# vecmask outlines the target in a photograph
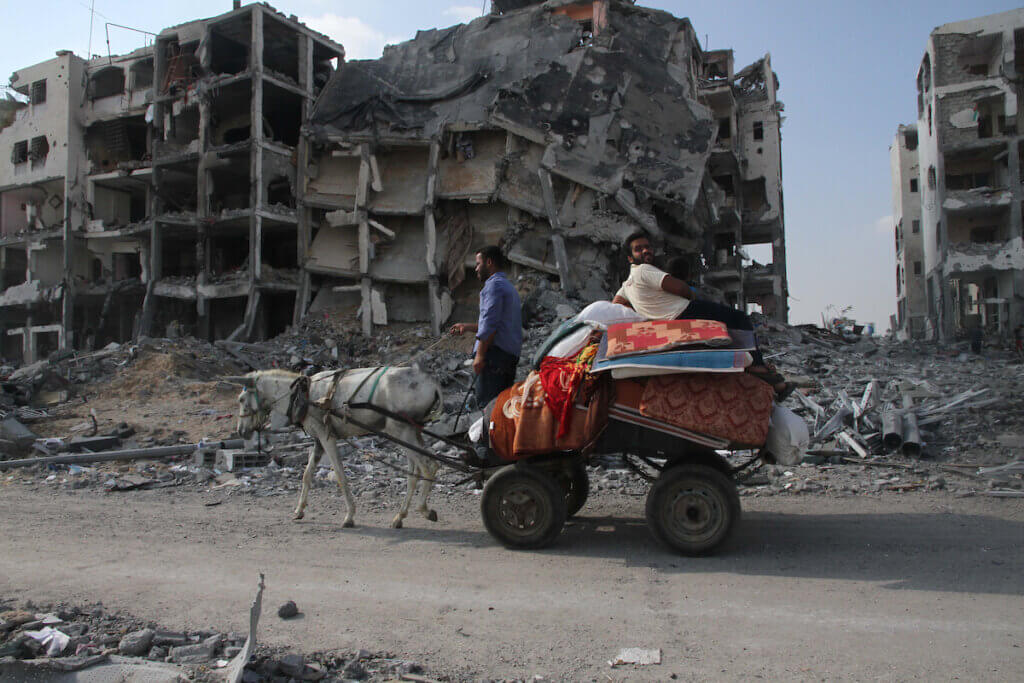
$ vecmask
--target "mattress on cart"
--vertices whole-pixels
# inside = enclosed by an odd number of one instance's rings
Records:
[[[715,448],[723,448],[730,443],[762,447],[767,437],[774,400],[774,391],[768,384],[746,373],[731,375],[696,373],[688,373],[615,381],[615,401],[610,410],[610,417],[667,433]]]
[[[610,332],[602,338],[591,372],[595,373],[610,372],[614,379],[683,373],[740,373],[752,363],[752,356],[747,349],[735,349],[685,348],[668,351],[611,357],[608,353]]]
[[[490,417],[489,440],[492,449],[504,460],[511,461],[530,456],[565,451],[585,452],[593,446],[607,424],[609,401],[609,382],[598,381],[581,389],[570,415],[567,432],[558,439],[559,422],[554,412],[547,406],[541,382],[535,379],[537,373],[532,373],[527,381],[517,383],[505,390],[497,397]]]
[[[607,332],[606,356],[610,359],[665,351],[697,345],[712,347],[732,346],[733,340],[725,324],[714,320],[691,319],[689,320],[650,320],[620,323],[609,325]]]

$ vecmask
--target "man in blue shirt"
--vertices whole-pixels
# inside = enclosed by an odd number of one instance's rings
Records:
[[[460,323],[453,325],[450,331],[453,335],[460,335],[466,332],[474,332],[476,337],[474,349],[473,371],[476,376],[475,390],[478,405],[483,408],[503,390],[513,384],[522,344],[521,302],[518,293],[503,271],[505,259],[498,246],[486,246],[476,253],[476,275],[484,285],[480,292],[478,323]]]

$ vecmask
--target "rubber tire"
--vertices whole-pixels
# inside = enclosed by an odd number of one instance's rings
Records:
[[[571,517],[578,513],[583,507],[588,498],[589,492],[589,476],[585,465],[580,462],[573,462],[554,472],[557,482],[564,492],[566,503],[567,517]]]
[[[655,537],[668,548],[683,555],[698,556],[712,553],[729,537],[741,515],[740,501],[734,482],[722,472],[706,465],[686,464],[665,469],[652,486],[646,501],[646,517],[648,525]],[[677,513],[674,504],[681,495],[688,495],[687,513],[696,515],[689,529],[672,522]]]
[[[510,465],[503,468],[490,477],[484,487],[481,498],[481,512],[485,528],[497,540],[507,547],[514,549],[537,549],[549,546],[558,538],[567,517],[565,494],[562,489],[549,474],[537,468],[520,465]],[[520,504],[532,508],[536,518],[519,528],[507,515],[513,512],[510,508],[516,505],[506,497],[510,494],[526,499]]]

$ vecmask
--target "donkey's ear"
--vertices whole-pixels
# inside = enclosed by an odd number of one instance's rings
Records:
[[[255,378],[248,376],[225,376],[221,378],[222,381],[242,386],[246,388],[255,388]]]

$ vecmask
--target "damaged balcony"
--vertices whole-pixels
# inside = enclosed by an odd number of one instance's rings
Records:
[[[1021,236],[1006,240],[994,238],[992,241],[958,242],[951,243],[948,247],[943,265],[944,274],[957,273],[966,273],[990,271],[1011,271],[1024,269],[1024,247]],[[995,237],[994,233],[985,234]]]

